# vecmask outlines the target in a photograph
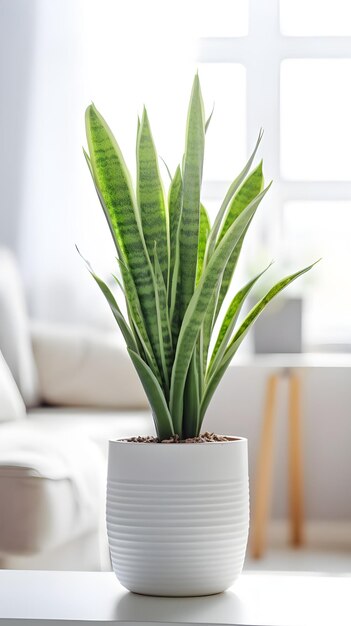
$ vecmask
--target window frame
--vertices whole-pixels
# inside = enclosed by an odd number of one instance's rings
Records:
[[[264,128],[265,171],[274,182],[270,191],[270,201],[278,221],[284,202],[297,201],[347,200],[351,198],[351,180],[334,181],[298,180],[284,179],[281,173],[280,163],[281,153],[280,124],[280,77],[281,63],[287,59],[351,59],[351,37],[341,36],[295,36],[283,35],[280,30],[279,0],[248,0],[248,35],[231,38],[200,38],[199,43],[197,61],[201,63],[240,63],[246,68],[247,86],[247,125],[246,134],[248,152],[254,147],[260,127]],[[204,183],[204,193],[207,198],[215,200],[222,196],[230,182],[211,180]]]

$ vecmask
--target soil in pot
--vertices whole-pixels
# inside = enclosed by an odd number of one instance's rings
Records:
[[[159,438],[152,436],[140,436],[122,439],[117,441],[127,442],[138,443],[162,443],[166,444],[195,443],[214,443],[218,442],[235,441],[239,439],[237,437],[233,437],[212,433],[206,431],[206,432],[196,437],[181,439],[178,434],[170,438],[161,440]]]

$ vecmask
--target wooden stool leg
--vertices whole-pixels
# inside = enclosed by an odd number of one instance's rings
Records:
[[[289,489],[290,509],[291,531],[291,543],[295,546],[300,546],[303,542],[303,487],[302,464],[301,418],[300,407],[300,379],[296,374],[290,375],[289,396]]]
[[[273,459],[274,427],[276,396],[278,379],[278,375],[271,375],[268,380],[267,385],[265,403],[265,408],[261,438],[257,467],[255,500],[253,510],[253,514],[251,540],[251,554],[253,558],[260,558],[263,554],[265,547],[267,528],[268,515],[271,497]]]

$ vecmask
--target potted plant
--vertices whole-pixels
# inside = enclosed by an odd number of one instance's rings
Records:
[[[146,109],[137,129],[137,169],[136,192],[119,147],[110,129],[93,104],[86,110],[86,129],[89,152],[85,156],[115,244],[122,283],[116,278],[126,300],[125,315],[108,286],[89,269],[106,298],[126,343],[127,349],[147,395],[154,419],[156,437],[110,442],[107,493],[107,527],[113,568],[120,582],[132,591],[144,594],[173,596],[206,595],[220,592],[227,588],[241,572],[247,543],[249,515],[247,440],[201,432],[206,410],[223,375],[250,327],[271,299],[295,279],[310,269],[311,265],[281,280],[257,303],[238,327],[237,320],[246,297],[265,269],[247,283],[234,297],[222,316],[222,308],[237,262],[245,235],[259,205],[269,187],[263,188],[262,162],[250,172],[263,133],[243,170],[230,186],[212,226],[200,199],[206,129],[210,120],[205,121],[199,78],[195,75],[188,112],[184,156],[170,183],[167,199],[164,191]],[[222,321],[212,346],[215,324],[220,314]]]

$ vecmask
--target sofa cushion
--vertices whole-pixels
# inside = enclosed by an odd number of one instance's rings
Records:
[[[112,408],[123,409],[139,409],[148,407],[147,398],[124,345],[120,345],[117,332],[109,332],[99,331],[89,328],[40,323],[36,322],[31,325],[33,348],[38,369],[40,393],[43,400],[50,405]]]
[[[12,375],[0,351],[0,422],[7,421],[16,420],[24,418],[26,414],[26,411],[24,403]]]
[[[0,554],[30,554],[53,549],[98,526],[100,522],[105,482],[105,461],[97,446],[86,438],[63,435],[50,436],[37,430],[10,428],[3,425],[0,443],[0,501],[1,505],[0,528]]]
[[[107,463],[108,444],[109,440],[141,435],[155,435],[155,429],[150,411],[126,411],[99,410],[88,408],[62,408],[45,406],[33,409],[28,412],[28,419],[20,424],[14,423],[3,425],[8,429],[26,431],[32,433],[44,434],[54,438],[58,437],[75,438],[79,437],[90,440],[97,444]]]
[[[10,369],[26,405],[33,406],[38,402],[38,389],[37,376],[30,338],[23,289],[15,259],[9,250],[1,248],[0,253],[0,349]]]
[[[17,555],[38,555],[42,552],[56,554],[58,547],[73,541],[92,527],[105,526],[104,519],[108,440],[125,436],[154,434],[154,430],[150,411],[117,411],[82,408],[54,408],[46,406],[32,409],[28,412],[28,420],[8,422],[1,425],[0,443],[0,558],[4,556],[4,563],[10,563],[9,559]]]

